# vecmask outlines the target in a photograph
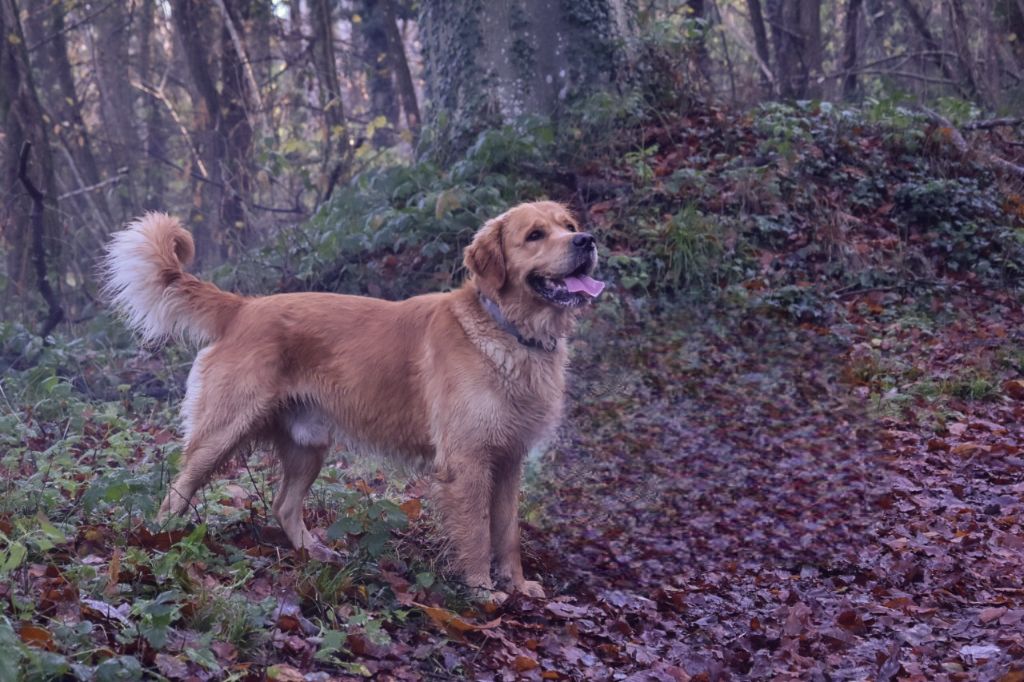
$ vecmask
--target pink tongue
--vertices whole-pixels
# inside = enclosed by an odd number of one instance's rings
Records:
[[[601,293],[605,286],[603,282],[582,274],[581,276],[574,276],[566,277],[564,281],[568,291],[574,293],[582,291],[592,297],[596,297]]]

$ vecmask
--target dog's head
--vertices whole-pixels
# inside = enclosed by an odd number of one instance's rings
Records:
[[[605,285],[591,276],[597,267],[597,248],[593,236],[579,230],[577,220],[565,206],[555,202],[545,201],[518,205],[484,225],[464,252],[464,264],[473,275],[477,288],[523,324],[538,316],[554,320],[563,313],[578,309],[600,293]]]

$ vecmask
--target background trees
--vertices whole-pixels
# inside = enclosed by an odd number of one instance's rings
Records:
[[[371,165],[425,155],[444,160],[467,148],[481,130],[530,114],[566,121],[565,114],[602,91],[617,96],[642,93],[648,104],[686,106],[681,92],[743,105],[763,99],[808,99],[923,103],[948,98],[998,115],[1021,109],[1024,7],[1019,0],[694,0],[593,0],[524,0],[518,3],[473,3],[457,0],[412,3],[407,0],[39,0],[3,0],[0,114],[3,181],[0,191],[4,268],[0,276],[3,315],[17,315],[41,301],[29,263],[33,259],[28,194],[17,176],[20,149],[31,141],[30,172],[46,197],[42,246],[47,274],[74,317],[90,307],[92,259],[107,233],[143,210],[159,208],[185,216],[197,236],[201,264],[212,266],[310,216],[342,186]]]

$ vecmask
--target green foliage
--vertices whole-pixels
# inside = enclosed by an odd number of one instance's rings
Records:
[[[342,291],[397,298],[410,292],[443,289],[457,283],[456,274],[461,264],[461,252],[479,226],[514,203],[543,195],[542,185],[527,171],[532,169],[541,173],[550,168],[554,134],[547,122],[533,118],[515,126],[485,131],[449,170],[442,170],[429,162],[371,170],[357,177],[349,186],[339,189],[332,200],[298,233],[281,233],[276,241],[230,273],[222,273],[228,280],[245,281],[245,288],[275,287]],[[278,282],[267,281],[266,272],[284,273]]]
[[[363,493],[337,484],[325,486],[325,492],[331,495],[332,503],[343,511],[338,518],[327,530],[328,537],[337,540],[353,536],[358,539],[356,547],[370,559],[375,560],[382,556],[393,533],[404,530],[408,524],[408,519],[404,511],[392,501],[387,499],[367,499]]]
[[[1019,278],[1024,267],[1024,246],[1020,241],[1021,228],[1012,228],[1000,209],[1000,193],[988,178],[959,177],[952,179],[936,179],[923,182],[909,182],[899,188],[894,195],[899,220],[908,237],[926,240],[926,251],[938,255],[940,268],[953,272],[971,272],[986,278]]]
[[[640,55],[633,60],[631,80],[634,90],[652,110],[674,111],[686,109],[692,103],[694,89],[693,85],[701,76],[696,64],[701,47],[708,36],[709,25],[705,18],[681,13],[675,13],[663,18],[654,18],[646,22],[634,40],[633,49]]]

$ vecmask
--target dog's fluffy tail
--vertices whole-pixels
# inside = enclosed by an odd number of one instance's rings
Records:
[[[128,325],[148,341],[158,341],[170,337],[185,337],[202,345],[221,337],[244,300],[241,296],[223,291],[211,283],[202,281],[184,269],[195,255],[193,238],[175,218],[163,213],[151,212],[131,223],[122,231],[115,233],[108,244],[101,268],[104,279],[103,292],[111,303],[124,317]]]

